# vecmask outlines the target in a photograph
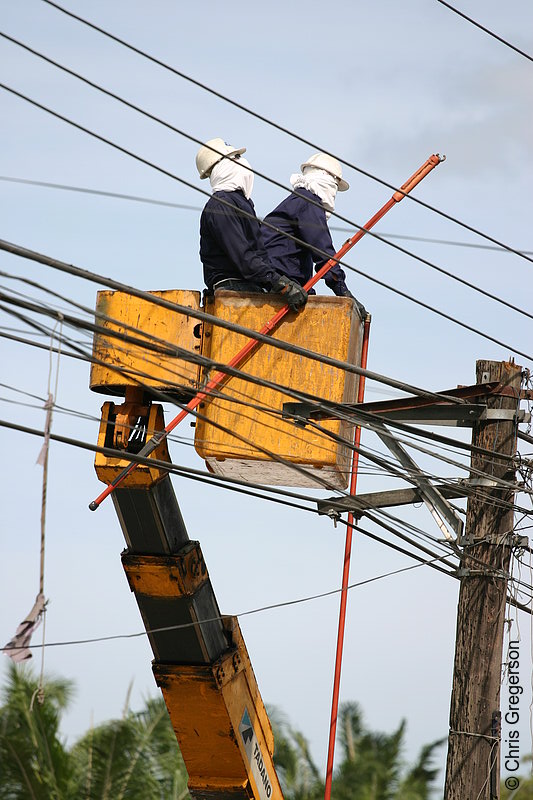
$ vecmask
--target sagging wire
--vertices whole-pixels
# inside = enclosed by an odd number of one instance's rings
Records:
[[[17,177],[0,175],[0,181],[32,186],[54,189],[130,201],[175,209],[188,210],[198,212],[202,212],[202,207],[142,196],[58,183],[49,181],[42,181]],[[511,252],[504,247],[471,243],[469,242],[393,233],[381,231],[378,238],[389,239],[396,239],[451,246],[486,250],[506,253]],[[345,233],[351,232],[353,228],[328,225],[330,231]],[[519,252],[533,256],[533,252],[521,247]],[[258,216],[258,220],[262,221],[262,217]],[[217,214],[216,209],[212,213]]]
[[[364,586],[389,577],[408,572],[423,566],[430,566],[440,561],[442,557],[438,556],[431,559],[372,577],[349,585],[344,589],[338,588],[324,592],[243,611],[230,616],[240,618],[265,612],[298,605],[332,596]],[[220,615],[209,619],[145,630],[130,634],[121,634],[77,640],[58,642],[49,642],[44,645],[33,645],[37,648],[42,647],[46,648],[86,644],[126,639],[138,638],[157,633],[187,629],[213,622],[224,621],[229,615]],[[0,651],[6,651],[10,646],[4,646]]]
[[[90,309],[86,309],[86,307],[80,306],[80,304],[75,303],[75,305],[76,305],[89,313],[90,311]],[[30,282],[34,285],[37,285],[39,289],[41,286],[37,284],[34,283],[36,282]],[[67,298],[63,298],[61,299],[66,299],[68,303],[69,299]],[[276,388],[277,389],[278,389],[277,385]],[[73,300],[72,302],[74,302]],[[113,335],[112,333],[111,335]],[[454,443],[455,445],[455,442]]]
[[[278,391],[279,388],[279,385],[275,384],[270,384],[275,387]],[[350,443],[348,443],[348,446],[350,446]],[[114,334],[110,334],[108,335],[112,335]],[[255,380],[257,380],[256,378]]]
[[[248,376],[240,370],[234,370],[233,373],[239,376],[259,383],[262,385],[268,385],[278,391],[282,388],[286,393],[290,391],[288,387],[282,387],[281,385],[259,380],[254,376]],[[187,357],[202,362],[210,361],[210,367],[223,368],[223,366],[209,360],[187,351]],[[106,329],[105,333],[106,337],[122,339],[123,337],[121,333],[113,331],[109,331]],[[167,343],[165,340],[158,339],[157,337],[153,337],[156,341],[164,347]],[[461,446],[456,440],[446,439],[446,441],[455,446]],[[110,321],[119,324],[118,321],[103,315],[97,315],[100,317],[105,317],[106,321]],[[404,430],[412,431],[415,432],[411,426],[404,426]],[[349,421],[351,420],[347,417],[342,417],[341,414],[336,415],[341,419],[343,418]],[[427,432],[423,432],[418,429],[418,434],[424,436]],[[306,399],[311,399],[316,396],[306,395]],[[69,318],[70,324],[74,324],[74,318]],[[184,355],[183,349],[178,349],[180,355]],[[134,330],[138,330],[131,326],[122,326]],[[439,435],[433,434],[430,438],[434,438]],[[82,327],[88,327],[87,322]],[[396,426],[401,427],[401,424],[397,423]],[[38,310],[34,306],[32,310]],[[318,398],[317,402],[320,402],[321,398]],[[394,425],[395,423],[392,422],[388,424]],[[316,425],[318,430],[321,426]],[[470,449],[469,445],[464,447]],[[457,462],[450,462],[455,464]],[[171,343],[167,344],[171,346]],[[213,393],[214,396],[217,393]]]
[[[0,181],[60,190],[130,201],[175,209],[188,210],[198,212],[202,212],[202,207],[179,203],[141,196],[58,183],[47,181],[42,181],[17,177],[0,175]],[[396,239],[451,246],[502,252],[513,252],[501,246],[497,246],[477,244],[464,241],[457,241],[386,232],[381,231],[379,237],[385,239]],[[345,233],[351,232],[353,228],[328,225],[330,231]],[[521,247],[519,252],[533,256],[533,252]],[[258,220],[262,221],[262,217],[258,216]]]
[[[533,62],[533,56],[522,50],[505,39],[482,25],[474,19],[468,16],[444,0],[436,0],[440,3],[461,17],[486,33],[506,46]]]
[[[126,148],[72,120],[24,94],[5,84],[0,82],[1,88],[62,121],[144,164],[204,195],[211,197],[208,192],[194,185],[175,174],[134,153]],[[453,323],[502,347],[528,359],[533,360],[532,356],[444,312],[378,279],[373,276],[347,264],[338,258],[337,263],[345,266],[350,270],[360,275],[382,287],[424,308]],[[284,235],[307,248],[308,244],[297,237],[285,233]],[[219,196],[216,201],[225,206],[230,206],[234,211],[234,206]],[[255,215],[241,209],[239,213],[243,216],[256,219]],[[269,223],[263,223],[274,230],[283,233]],[[328,260],[331,255],[320,250]],[[386,242],[391,246],[402,249],[390,242]],[[358,226],[361,231],[367,232],[365,228]]]
[[[246,113],[315,150],[320,151],[337,159],[344,165],[394,191],[399,191],[396,187],[359,167],[326,150],[322,147],[300,136],[289,129],[258,113],[162,61],[95,24],[61,6],[52,0],[42,0],[47,4],[66,15],[101,34],[164,69]],[[533,262],[532,258],[484,233],[421,200],[414,195],[406,195],[414,202],[425,208],[506,250]]]
[[[111,323],[115,324],[135,332],[139,332],[139,328],[122,323],[106,315],[98,313],[97,317]],[[70,303],[83,310],[88,314],[92,314],[92,310],[70,299],[53,292],[51,293],[65,301]],[[142,334],[151,340],[156,341],[163,346],[172,346],[172,343],[154,336],[151,336],[145,332],[141,331]],[[46,287],[33,281],[28,281],[25,279],[19,279],[36,287],[47,291]],[[450,443],[452,446],[457,447],[458,445],[457,441],[443,436],[442,439]],[[423,432],[418,429],[419,435],[425,435],[425,432]],[[111,332],[107,335],[113,338],[114,334]],[[405,426],[405,429],[411,431],[410,426]],[[439,435],[432,434],[431,439],[436,437]],[[469,449],[469,446],[463,446]],[[7,274],[5,273],[0,273],[1,274]]]
[[[280,387],[278,384],[273,384],[271,381],[269,385],[277,391],[279,391]],[[117,338],[122,338],[122,335],[118,333],[116,334],[114,332],[109,332],[109,336],[113,337],[116,335]],[[235,371],[243,377],[246,377],[246,373],[242,373],[239,371]],[[73,325],[73,318],[69,317],[69,323]],[[35,306],[31,306],[31,310],[38,310]],[[287,393],[289,391],[288,387],[283,387]],[[265,382],[259,381],[262,383],[267,383]],[[217,393],[213,393],[214,396]],[[86,325],[84,323],[84,328]],[[203,359],[204,361],[207,359]],[[130,327],[132,326],[127,326]],[[196,361],[196,356],[195,359]]]
[[[150,302],[157,306],[181,313],[193,318],[243,335],[259,342],[267,343],[276,348],[315,360],[360,376],[364,375],[367,379],[377,381],[395,389],[429,399],[440,401],[445,400],[458,405],[464,403],[460,399],[444,394],[421,389],[410,384],[368,370],[364,370],[356,365],[314,352],[303,347],[288,343],[269,335],[265,335],[244,326],[221,319],[205,312],[166,300],[153,294],[93,272],[66,263],[0,239],[0,249],[22,258],[32,260],[52,268],[116,290]],[[217,365],[221,371],[225,365]]]
[[[199,145],[204,145],[203,141],[191,135],[156,116],[76,72],[3,32],[0,32],[1,37],[20,47],[84,83],[155,122]],[[377,234],[367,231],[371,235],[406,255],[412,257],[449,278],[466,286],[474,291],[523,315],[533,319],[533,314],[504,300],[499,296],[491,293],[447,270],[387,240],[382,238]],[[292,189],[264,174],[247,166],[243,168],[248,169],[270,183],[290,192]],[[338,212],[333,212],[334,216],[353,226],[359,230],[363,230],[362,226],[338,214]],[[321,201],[305,197],[306,202],[316,206],[322,208]],[[267,227],[272,227],[269,223],[263,222]],[[311,246],[311,250],[318,252],[315,247]],[[285,232],[285,236],[289,235]]]

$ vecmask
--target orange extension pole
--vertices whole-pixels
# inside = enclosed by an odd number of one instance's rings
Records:
[[[351,557],[354,517],[349,511],[347,523],[340,604],[338,632],[335,665],[332,703],[325,788],[325,800],[330,800],[331,793],[336,734],[343,649],[348,589]],[[361,427],[357,426],[355,430],[350,486],[350,496],[356,495]],[[367,315],[364,327],[361,358],[361,366],[366,370],[370,329],[370,315]],[[361,374],[359,381],[357,403],[364,403],[365,376]]]
[[[373,217],[354,236],[347,240],[337,253],[303,286],[307,290],[311,289],[387,212],[416,186],[431,170],[445,159],[437,154],[430,156],[427,160]],[[160,444],[180,423],[191,411],[195,410],[206,397],[226,379],[226,373],[218,371],[208,382],[205,387],[196,394],[179,414],[161,431],[157,432],[147,444],[137,454],[142,457],[148,457]],[[98,497],[89,504],[89,509],[95,511],[99,506],[122,482],[138,465],[133,462],[114,479]],[[229,361],[227,366],[234,368],[239,366],[262,343],[254,339],[250,339],[246,345]],[[286,304],[262,327],[259,333],[265,335],[270,333],[290,310]]]

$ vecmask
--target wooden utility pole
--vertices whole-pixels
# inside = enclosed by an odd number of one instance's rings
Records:
[[[445,800],[497,800],[499,796],[500,770],[499,713],[504,620],[514,518],[513,512],[514,492],[512,488],[482,486],[468,501],[457,620],[456,646],[450,716],[450,727],[445,789]],[[480,471],[489,479],[493,478],[512,483],[516,479],[511,460],[498,456],[511,456],[515,454],[517,422],[512,412],[518,411],[521,376],[521,368],[511,362],[477,361],[477,384],[500,380],[502,389],[487,398],[487,419],[477,422],[473,430],[472,444],[491,451],[493,456],[473,452],[471,462],[471,481],[479,483]]]

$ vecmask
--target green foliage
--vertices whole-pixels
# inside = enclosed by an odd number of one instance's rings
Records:
[[[411,768],[405,769],[401,756],[404,743],[405,721],[401,722],[397,730],[388,735],[369,731],[364,726],[361,712],[357,704],[349,703],[342,707],[339,714],[338,731],[342,759],[334,774],[331,800],[429,800],[433,782],[438,772],[431,764],[434,751],[442,742],[436,742],[423,748],[418,760]],[[306,739],[274,716],[274,729],[276,748],[274,760],[279,771],[286,800],[317,800],[324,794],[324,786],[318,770],[312,761]]]
[[[140,712],[125,711],[123,717],[92,728],[69,748],[59,735],[61,718],[72,695],[72,684],[68,681],[47,678],[44,687],[44,703],[39,702],[37,681],[27,668],[11,665],[0,708],[0,800],[185,800],[188,796],[186,771],[162,698],[148,699]],[[371,732],[365,727],[359,707],[352,703],[341,707],[338,726],[340,763],[334,775],[331,800],[428,800],[437,770],[430,764],[438,742],[424,747],[416,764],[407,769],[402,761],[405,721],[391,734]],[[323,777],[313,761],[307,741],[303,735],[288,724],[277,710],[269,709],[276,745],[274,759],[286,800],[321,800],[324,793]],[[523,800],[532,796],[524,782]]]
[[[90,730],[69,749],[59,737],[59,723],[73,690],[70,682],[47,679],[44,688],[44,701],[41,705],[37,698],[37,683],[28,670],[11,665],[0,714],[0,800],[183,800],[187,795],[187,775],[163,700],[150,698],[140,713],[127,712],[121,720],[114,720]]]
[[[41,704],[38,698],[38,684],[27,668],[10,665],[7,682],[3,692],[3,702],[0,713],[0,800],[63,800],[67,795],[72,773],[69,755],[59,736],[59,726],[62,713],[67,707],[73,691],[72,683],[64,680],[49,679],[46,684],[45,702]]]
[[[292,800],[318,800],[324,796],[324,786],[322,778],[311,756],[308,742],[303,735],[291,727],[277,709],[267,708],[273,730],[275,743],[274,761],[282,788],[284,798]]]

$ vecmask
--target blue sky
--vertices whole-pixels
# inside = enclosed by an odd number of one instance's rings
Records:
[[[531,63],[432,0],[310,3],[225,4],[66,1],[64,5],[229,97],[392,185],[401,185],[432,152],[448,157],[415,192],[421,200],[513,247],[531,251]],[[447,732],[458,583],[422,567],[352,591],[349,600],[341,699],[360,701],[370,726],[389,731],[405,716],[408,721],[408,757]],[[531,320],[463,287],[381,241],[367,237],[352,252],[346,262],[505,343],[494,344],[348,271],[348,284],[373,315],[369,369],[433,390],[474,382],[476,358],[505,359],[517,351],[531,353]],[[203,288],[198,248],[198,212],[0,181],[2,238],[144,289]],[[200,539],[221,610],[232,613],[337,588],[341,576],[344,530],[326,521],[174,478],[175,488],[191,538]],[[3,6],[1,29],[201,140],[217,136],[246,149],[252,167],[284,184],[313,149],[111,42],[38,0]],[[46,639],[60,641],[142,630],[141,620],[121,568],[122,535],[110,502],[92,516],[86,506],[99,490],[89,453],[51,445],[47,529],[46,595],[50,598]],[[317,763],[325,764],[339,598],[331,598],[243,618],[242,627],[264,700],[279,706],[310,739]],[[2,91],[1,175],[147,197],[200,207],[205,196],[135,161]],[[193,166],[197,144],[135,114],[2,39],[3,82],[205,190]],[[37,592],[41,470],[35,463],[41,444],[37,438],[2,430],[4,459],[0,639],[7,642]],[[74,738],[91,724],[121,713],[129,681],[134,680],[132,705],[154,691],[148,642],[140,639],[48,650],[45,668],[76,679],[78,690],[65,733]],[[505,252],[392,239],[409,250],[519,307],[531,307],[531,262]],[[405,199],[380,225],[378,232],[482,244],[489,243],[433,212]],[[533,11],[525,0],[503,4],[467,1],[459,8],[520,48],[529,50]],[[3,383],[40,396],[47,394],[48,353],[1,340]],[[390,197],[390,189],[346,166],[351,191],[338,196],[337,212],[361,225]],[[37,281],[92,308],[96,286],[2,253],[0,270]],[[88,366],[61,358],[57,403],[97,417],[102,398],[88,392]],[[351,577],[353,583],[412,563],[371,540],[356,538]],[[54,432],[95,442],[98,423],[56,413]],[[268,213],[284,195],[280,188],[256,177],[253,196],[259,216]],[[2,418],[42,429],[45,411],[2,402]],[[173,460],[199,468],[203,465],[191,447],[171,445]],[[408,520],[436,536],[438,531],[423,508],[404,512]],[[362,474],[360,491],[388,488],[392,481]],[[525,684],[530,620],[522,617]],[[524,750],[529,748],[528,698],[523,704]],[[368,400],[390,396],[371,382]],[[3,314],[1,325],[24,328]],[[441,474],[458,474],[451,466],[440,464]],[[531,369],[531,359],[520,355],[516,362]],[[3,277],[9,289],[29,290]],[[4,398],[28,400],[4,389]],[[334,232],[339,247],[347,234]],[[469,432],[448,432],[468,440]],[[377,447],[368,433],[362,441]]]

